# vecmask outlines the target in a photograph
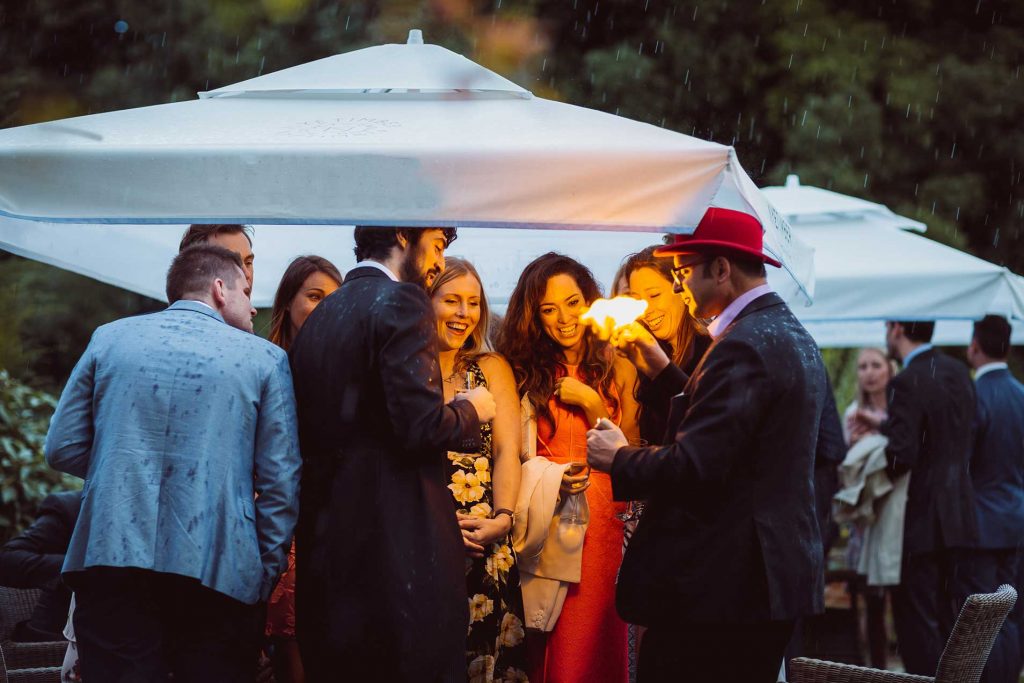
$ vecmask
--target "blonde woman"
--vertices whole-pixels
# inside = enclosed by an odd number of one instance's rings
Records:
[[[473,682],[526,681],[523,610],[518,573],[509,537],[520,481],[520,413],[513,372],[503,357],[490,351],[487,336],[490,315],[479,275],[470,262],[448,256],[443,270],[428,290],[436,317],[440,362],[445,400],[450,402],[460,390],[486,385],[494,397],[497,409],[493,423],[481,425],[481,451],[476,453],[449,453],[448,476],[466,552],[466,574],[470,619],[466,650],[468,677]]]

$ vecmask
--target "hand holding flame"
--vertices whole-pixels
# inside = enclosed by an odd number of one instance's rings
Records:
[[[609,340],[616,331],[632,323],[642,316],[646,310],[648,305],[646,301],[640,300],[625,296],[619,296],[612,299],[596,299],[588,310],[580,316],[580,320],[589,324],[597,335],[603,340]]]

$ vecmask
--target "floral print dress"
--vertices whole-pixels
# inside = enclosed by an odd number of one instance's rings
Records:
[[[505,537],[488,547],[483,558],[466,557],[466,573],[470,620],[466,651],[469,683],[507,683],[527,681],[525,656],[523,611],[518,572],[510,538]],[[492,469],[492,429],[489,423],[481,426],[481,452],[474,454],[448,452],[449,489],[453,495],[456,511],[475,517],[489,517],[493,514]],[[474,378],[476,386],[486,386],[486,379],[478,364],[473,362],[466,369]]]

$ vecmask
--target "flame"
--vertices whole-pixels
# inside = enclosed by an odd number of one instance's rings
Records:
[[[626,296],[618,296],[612,299],[596,299],[589,309],[581,315],[580,320],[590,322],[601,331],[609,335],[612,331],[632,323],[644,314],[648,305],[646,301]]]

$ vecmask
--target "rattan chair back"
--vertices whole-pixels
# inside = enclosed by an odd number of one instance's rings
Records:
[[[979,681],[994,642],[1007,615],[1017,600],[1017,591],[1011,585],[1002,585],[996,592],[988,594],[975,594],[968,597],[963,606],[938,664],[935,678],[937,683],[975,683]]]
[[[22,589],[0,586],[0,642],[9,640],[12,635],[17,624],[29,620],[42,592],[38,589]]]

